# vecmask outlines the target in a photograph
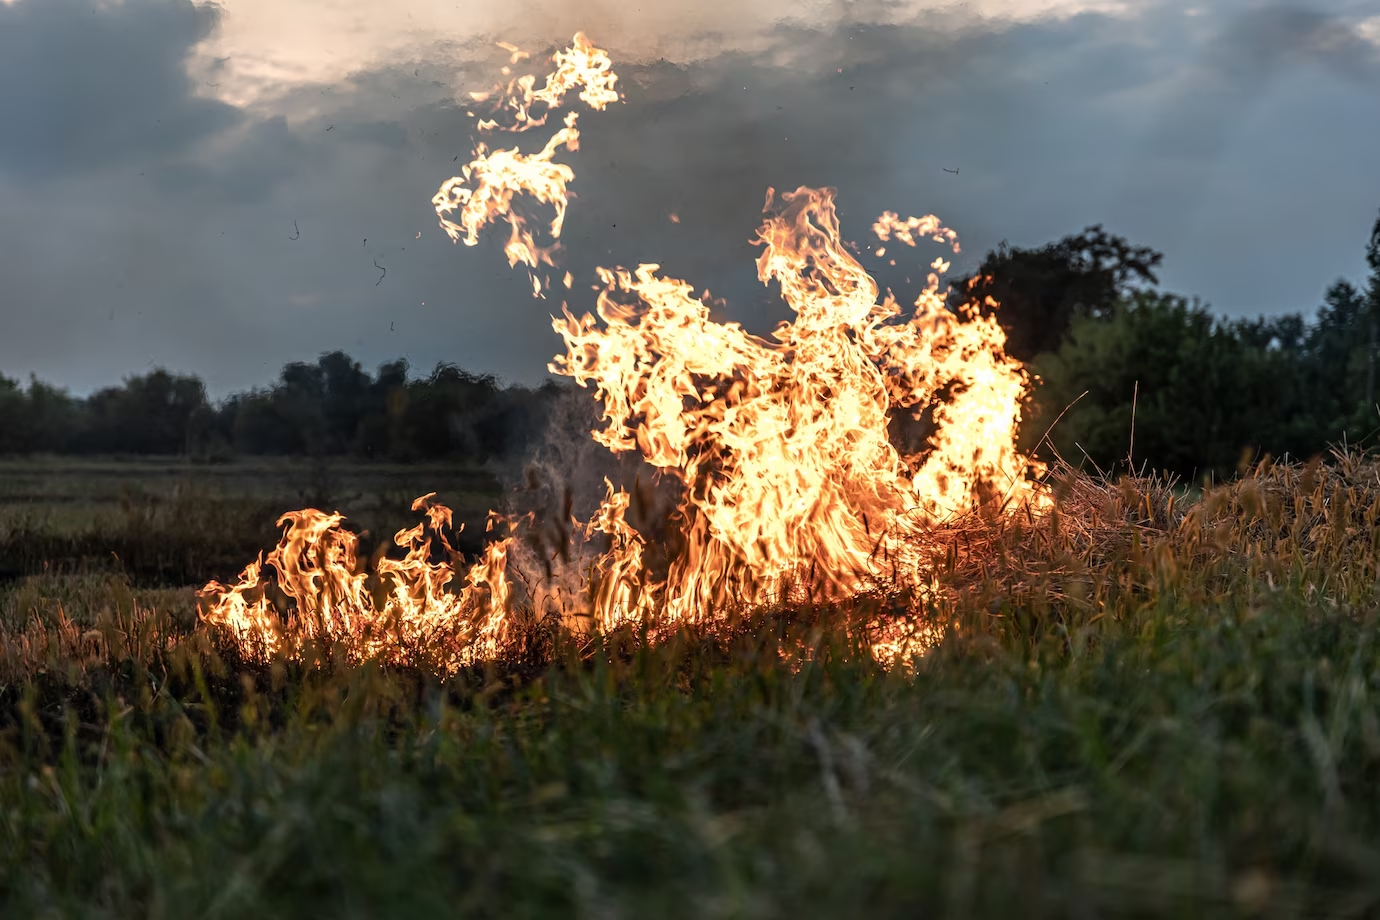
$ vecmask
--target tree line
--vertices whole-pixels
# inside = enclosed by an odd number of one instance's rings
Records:
[[[1198,480],[1205,476],[1226,477],[1267,455],[1308,460],[1338,445],[1370,446],[1380,431],[1380,409],[1376,395],[1377,322],[1380,318],[1380,217],[1364,249],[1370,275],[1361,286],[1342,278],[1330,285],[1312,318],[1297,313],[1255,318],[1218,318],[1200,301],[1160,291],[1156,272],[1163,255],[1109,235],[1099,225],[1036,250],[1001,248],[989,254],[961,294],[999,302],[995,314],[1008,333],[1008,351],[1025,362],[1039,380],[1021,426],[1025,449],[1103,471],[1134,465]]]
[[[1025,362],[1037,380],[1022,426],[1023,447],[1040,455],[1103,470],[1143,465],[1196,480],[1206,475],[1223,477],[1266,454],[1308,459],[1337,444],[1369,445],[1380,430],[1376,392],[1377,322],[1380,318],[1380,222],[1378,218],[1365,249],[1370,275],[1361,286],[1343,278],[1330,285],[1313,317],[1298,313],[1249,319],[1217,317],[1203,303],[1157,289],[1162,254],[1129,243],[1097,226],[1039,248],[999,247],[987,255],[976,273],[953,288],[954,301],[993,302],[1011,354]],[[35,379],[26,385],[0,375],[0,454],[33,453],[185,455],[212,458],[234,455],[341,455],[390,460],[463,459],[479,462],[523,454],[564,385],[553,381],[535,389],[507,385],[444,363],[425,376],[413,376],[406,361],[389,361],[372,374],[343,352],[331,352],[312,362],[290,362],[273,384],[212,404],[199,378],[156,370],[81,398]]]
[[[536,389],[501,385],[493,376],[474,374],[444,363],[427,376],[413,376],[405,359],[384,363],[373,375],[345,353],[331,352],[312,362],[289,362],[274,384],[212,404],[201,379],[157,369],[80,398],[35,379],[26,387],[0,375],[0,454],[186,455],[210,460],[238,454],[256,455],[343,456],[400,461],[459,459],[480,462],[523,452],[534,433],[542,429],[548,407],[560,388],[554,383]]]

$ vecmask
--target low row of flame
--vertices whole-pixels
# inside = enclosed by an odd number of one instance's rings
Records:
[[[881,300],[877,284],[842,241],[832,190],[801,187],[791,193],[768,190],[757,241],[759,279],[777,283],[794,316],[765,339],[714,319],[686,281],[662,277],[657,265],[601,270],[595,314],[573,315],[565,303],[552,325],[566,347],[548,369],[592,390],[603,417],[592,438],[613,453],[633,451],[681,485],[679,551],[660,575],[647,564],[647,541],[627,520],[630,495],[610,482],[598,512],[573,528],[574,549],[555,559],[533,559],[519,532],[531,520],[491,513],[491,539],[480,560],[465,567],[445,539],[452,512],[426,495],[413,505],[427,520],[394,537],[405,557],[365,565],[340,515],[309,509],[282,516],[283,540],[227,586],[213,581],[200,594],[203,621],[232,630],[248,650],[270,655],[303,638],[342,640],[360,655],[390,657],[407,648],[443,642],[443,660],[456,667],[500,651],[518,605],[609,629],[631,620],[671,625],[798,598],[838,600],[863,591],[905,589],[923,595],[931,586],[925,533],[979,507],[995,513],[1046,504],[1035,464],[1015,450],[1016,432],[1029,380],[1020,363],[1005,354],[1003,329],[973,304],[950,310],[939,284],[950,263],[934,258],[923,290],[906,315],[889,291]],[[471,161],[432,200],[444,231],[472,247],[485,225],[507,224],[506,257],[530,271],[534,295],[545,296],[554,268],[574,170],[555,156],[579,146],[578,113],[568,112],[544,147],[532,153],[477,144]],[[609,55],[578,33],[541,86],[529,75],[474,98],[492,107],[478,129],[519,133],[544,125],[572,93],[596,112],[621,99]],[[880,241],[915,247],[925,238],[960,251],[956,235],[933,216],[904,219],[888,211],[871,228]],[[890,441],[887,424],[895,413],[928,414],[933,429],[923,452],[904,456]],[[926,640],[909,633],[878,641],[878,654],[914,652]],[[526,200],[555,208],[544,228],[531,223],[516,206]],[[529,55],[505,44],[511,55],[506,72]]]

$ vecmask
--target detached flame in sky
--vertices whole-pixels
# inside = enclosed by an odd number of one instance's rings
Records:
[[[463,168],[461,174],[446,181],[432,199],[442,227],[453,241],[463,240],[467,246],[476,246],[481,228],[493,220],[504,220],[511,229],[505,250],[511,268],[521,262],[533,271],[534,294],[542,293],[534,271],[542,264],[554,266],[555,241],[561,233],[568,203],[567,184],[575,178],[570,166],[553,162],[562,147],[575,152],[579,145],[578,114],[572,111],[565,116],[563,128],[555,133],[540,151],[525,155],[517,148],[489,150],[486,144],[477,144],[472,161]],[[494,93],[471,93],[475,101],[495,101],[496,116],[479,120],[478,127],[483,131],[523,132],[544,125],[551,113],[562,106],[567,94],[580,87],[579,99],[598,112],[619,99],[611,61],[605,51],[593,47],[583,33],[577,33],[570,48],[553,55],[557,67],[540,89],[535,88],[536,77],[529,75],[515,79]],[[523,193],[555,209],[547,230],[554,243],[545,247],[538,244],[527,221],[513,210],[514,197]],[[505,43],[513,65],[528,55]],[[446,216],[458,209],[460,213],[458,224]],[[542,108],[540,115],[533,115],[534,105]],[[498,117],[510,120],[501,126]]]
[[[647,540],[626,520],[632,497],[612,482],[596,515],[577,528],[579,565],[555,566],[563,616],[585,618],[604,630],[632,620],[660,626],[711,619],[730,611],[805,599],[840,600],[864,591],[906,591],[923,596],[931,589],[927,533],[960,515],[1042,505],[1047,499],[1034,480],[1040,469],[1014,448],[1028,377],[1019,362],[1004,353],[1004,333],[990,313],[947,307],[939,279],[950,263],[937,256],[911,311],[885,295],[843,242],[832,189],[801,188],[786,193],[767,189],[756,268],[763,284],[776,283],[796,317],[762,339],[731,323],[718,323],[687,281],[661,277],[658,265],[601,269],[595,314],[573,315],[566,304],[552,325],[566,346],[549,369],[593,390],[604,422],[591,436],[613,453],[632,451],[681,484],[679,551],[660,575],[647,566]],[[373,655],[388,650],[369,637],[388,633],[418,641],[430,628],[461,643],[450,660],[469,661],[497,649],[514,609],[508,569],[519,521],[493,516],[508,531],[469,572],[458,595],[441,590],[456,574],[447,563],[429,563],[421,527],[397,535],[409,558],[376,574],[382,587],[370,594],[353,581],[354,551],[337,518],[310,511],[287,516],[284,541],[268,560],[291,591],[299,616],[325,607],[303,599],[314,590],[333,599],[329,618],[314,612],[317,634],[355,637]],[[538,294],[552,286],[541,266],[553,266],[574,170],[554,157],[579,146],[576,113],[535,154],[477,144],[474,159],[433,198],[443,230],[472,246],[489,223],[508,224],[508,261],[526,265]],[[542,86],[523,76],[483,97],[493,112],[478,127],[522,134],[543,124],[578,87],[580,100],[597,112],[619,99],[609,57],[578,33]],[[203,594],[205,616],[269,647],[282,628],[255,563],[231,589],[213,583]],[[933,216],[903,219],[888,211],[872,227],[879,240],[915,248],[928,238],[958,253],[957,235]],[[928,420],[928,440],[914,455],[898,452],[887,432],[898,412]],[[920,650],[934,635],[898,628],[874,644],[882,657]],[[513,210],[523,195],[555,210],[542,235]],[[437,533],[449,513],[419,499]],[[526,57],[506,45],[514,65]]]

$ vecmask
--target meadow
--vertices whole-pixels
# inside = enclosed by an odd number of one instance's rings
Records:
[[[212,464],[173,458],[94,460],[63,457],[0,460],[0,581],[51,571],[71,573],[120,572],[140,586],[177,587],[203,584],[211,578],[226,579],[278,538],[277,518],[285,511],[308,506],[326,506],[344,513],[360,528],[386,536],[415,522],[408,507],[415,497],[433,491],[456,512],[456,519],[467,527],[457,541],[473,553],[481,546],[486,514],[502,494],[494,475],[482,467],[448,463],[393,465],[310,458],[259,458]]]
[[[355,662],[329,646],[261,664],[197,624],[194,589],[210,577],[228,578],[275,539],[275,516],[303,504],[331,504],[376,530],[407,522],[410,498],[433,489],[471,519],[498,498],[497,484],[481,470],[257,461],[198,467],[178,461],[7,461],[0,465],[0,915],[32,917],[803,916],[1085,917],[1134,916],[1375,916],[1380,910],[1380,618],[1380,465],[1356,453],[1305,466],[1263,464],[1233,482],[1194,494],[1157,479],[1059,474],[1054,514],[958,525],[933,534],[940,598],[926,608],[945,636],[925,657],[884,667],[870,656],[860,626],[894,614],[897,597],[732,615],[653,644],[634,629],[590,640],[537,625],[486,664],[444,677],[416,664]]]

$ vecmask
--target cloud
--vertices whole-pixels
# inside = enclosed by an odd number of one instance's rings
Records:
[[[1380,48],[1380,15],[1376,15],[1362,21],[1357,26],[1357,31],[1358,35],[1378,48]]]
[[[0,147],[0,169],[26,177],[51,177],[104,167],[142,157],[165,157],[235,122],[239,116],[233,106],[193,96],[184,64],[192,48],[211,34],[217,22],[215,8],[180,0],[135,0],[114,4],[85,0],[26,0],[0,7]]]
[[[1361,26],[1314,8],[1298,6],[1260,6],[1229,13],[1195,52],[1195,59],[1175,74],[1174,86],[1159,105],[1161,113],[1151,133],[1151,143],[1161,150],[1215,155],[1227,138],[1280,81],[1302,72],[1315,72],[1374,93],[1380,90],[1380,48],[1363,37]]]
[[[662,60],[685,65],[730,52],[753,54],[771,43],[770,32],[784,22],[811,29],[832,30],[853,26],[904,24],[923,14],[937,13],[974,22],[1026,22],[1065,18],[1088,12],[1119,13],[1142,4],[1119,0],[726,0],[668,0],[632,5],[616,0],[514,0],[466,3],[461,14],[452,0],[391,0],[384,16],[376,4],[349,0],[223,0],[226,12],[222,29],[198,51],[198,66],[207,68],[220,61],[228,78],[221,86],[223,97],[243,106],[278,105],[295,89],[308,84],[330,85],[402,62],[461,64],[475,56],[476,49],[503,38],[536,51],[549,43],[567,40],[577,30],[584,30],[625,63]],[[443,58],[436,54],[441,47],[458,53]]]
[[[1336,274],[1355,274],[1380,194],[1380,109],[1354,69],[1370,65],[1334,28],[1361,21],[1352,13],[1304,22],[1304,39],[1270,19],[1242,31],[1239,6],[1188,16],[1163,4],[1099,12],[1061,5],[1049,16],[979,16],[900,4],[808,6],[787,18],[741,2],[716,39],[706,19],[676,34],[611,44],[628,103],[585,116],[562,260],[578,277],[570,308],[589,310],[594,266],[650,262],[730,300],[720,315],[766,332],[784,311],[755,277],[753,235],[767,186],[836,185],[846,234],[866,246],[871,221],[884,209],[937,214],[959,232],[965,250],[954,271],[969,268],[1000,240],[1036,246],[1095,222],[1167,253],[1165,284],[1238,313],[1310,308]],[[182,3],[136,0],[93,7],[52,0],[60,13],[36,14],[38,0],[0,8],[0,43],[25,8],[30,36],[45,15],[49,49],[96,28],[71,11],[100,20],[99,34],[141,49],[131,86],[76,90],[60,82],[40,83],[0,104],[57,111],[67,94],[113,100],[83,129],[107,138],[88,159],[8,134],[0,143],[0,277],[6,279],[0,373],[39,375],[85,391],[154,365],[203,374],[217,395],[267,382],[284,363],[341,347],[370,366],[403,354],[422,370],[443,359],[509,379],[536,381],[559,344],[548,323],[561,300],[533,300],[524,274],[509,270],[496,232],[472,249],[454,245],[437,229],[429,198],[470,154],[473,122],[457,89],[487,86],[507,57],[474,33],[504,20],[505,4],[486,5],[464,31],[394,30],[394,56],[336,54],[330,83],[313,82],[319,49],[302,38],[302,68],[291,80],[267,66],[278,46],[237,49],[229,62],[211,14]],[[1253,112],[1227,126],[1210,145],[1174,140],[1211,109],[1183,82],[1216,65],[1224,98],[1255,99]],[[887,264],[865,256],[883,284],[912,292],[932,251]],[[143,124],[185,111],[178,134],[117,135],[129,112]],[[374,7],[333,0],[345,23]],[[1186,223],[1184,195],[1193,193],[1207,217]],[[1274,70],[1253,71],[1252,48],[1273,54]],[[1340,70],[1320,46],[1354,56]],[[1252,94],[1252,80],[1274,73],[1273,87]],[[227,30],[244,6],[234,1],[221,21]],[[1322,161],[1313,172],[1290,164],[1293,157]],[[116,84],[120,66],[97,68]],[[284,10],[287,34],[300,9]]]
[[[1380,155],[1380,47],[1367,40],[1356,8],[1343,1],[1326,7],[1295,4],[1234,3],[1220,8],[1197,28],[1184,30],[1182,62],[1149,84],[1156,92],[1143,100],[1144,124],[1130,139],[1137,153],[1122,159],[1117,191],[1108,201],[1108,209],[1141,216],[1140,226],[1167,241],[1160,245],[1204,252],[1200,258],[1170,259],[1168,277],[1232,313],[1312,308],[1328,280],[1355,271],[1366,226],[1380,200],[1380,178],[1360,164]]]

